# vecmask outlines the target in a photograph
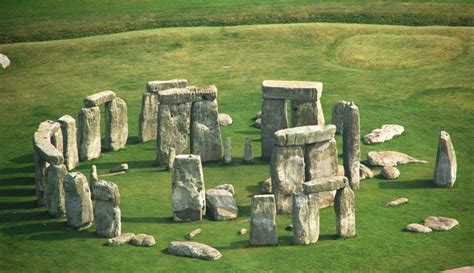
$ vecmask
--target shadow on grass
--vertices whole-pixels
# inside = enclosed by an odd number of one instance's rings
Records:
[[[30,200],[26,201],[10,202],[0,202],[0,210],[15,209],[31,209],[39,207],[37,205],[37,204],[36,200]]]
[[[248,198],[249,196],[250,198],[257,194],[261,194],[261,186],[263,183],[264,182],[260,182],[256,185],[252,185],[246,186],[246,190],[251,194],[247,195]]]
[[[0,223],[9,223],[27,221],[39,221],[48,220],[52,218],[46,211],[42,210],[40,211],[35,211],[21,212],[17,211],[8,213],[4,213],[0,214]]]
[[[255,136],[256,135],[260,136],[261,135],[260,131],[256,130],[240,130],[242,131],[237,131],[234,133],[245,135],[251,135]],[[257,139],[260,140],[260,139],[261,138]]]
[[[17,164],[22,164],[33,163],[35,159],[34,154],[35,153],[32,153],[24,155],[11,159],[10,162]]]
[[[4,168],[0,169],[0,174],[6,174],[8,175],[22,173],[34,173],[35,171],[35,169],[33,165],[26,165],[28,166],[24,166],[15,168]]]
[[[32,240],[41,241],[59,241],[73,239],[83,239],[98,238],[96,234],[94,232],[88,231],[79,231],[67,228],[63,222],[62,227],[62,231],[56,231],[50,232],[52,231],[36,234],[31,235],[28,239]],[[52,227],[48,227],[49,230]]]
[[[9,186],[26,185],[30,185],[34,186],[35,184],[35,182],[34,177],[16,177],[14,178],[10,178],[0,179],[0,186]]]
[[[389,180],[387,181],[382,181],[378,183],[379,188],[384,189],[414,189],[429,188],[433,188],[435,187],[432,181],[433,180],[421,180],[407,181]]]
[[[154,160],[147,160],[129,161],[123,160],[125,161],[118,161],[102,163],[95,163],[96,167],[101,170],[109,170],[116,167],[120,165],[120,164],[127,163],[129,167],[129,169],[156,168]]]
[[[35,196],[36,194],[36,193],[35,189],[19,188],[21,189],[1,189],[0,187],[0,197],[6,197],[31,196]]]
[[[123,221],[121,222],[138,223],[153,223],[168,224],[172,224],[176,223],[174,222],[172,217],[124,217],[122,216],[121,220]]]
[[[266,161],[260,158],[254,158],[254,162],[252,163],[248,163],[244,162],[243,157],[232,157],[232,162],[229,164],[224,164],[222,160],[215,161],[203,162],[203,167],[208,168],[227,168],[232,167],[251,166],[260,166],[269,165],[269,161]]]

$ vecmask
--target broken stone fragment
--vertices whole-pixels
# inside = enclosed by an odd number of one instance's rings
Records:
[[[88,96],[84,99],[84,103],[85,107],[91,107],[100,106],[100,105],[113,100],[116,98],[116,94],[112,91],[108,90],[106,91],[102,91],[92,95]]]
[[[428,233],[432,232],[432,229],[423,225],[415,223],[413,223],[406,226],[405,230],[416,233]]]
[[[373,178],[374,174],[373,172],[370,168],[363,164],[360,164],[360,177],[361,181],[363,179]]]
[[[0,65],[1,65],[3,69],[5,69],[9,67],[11,63],[10,59],[5,55],[4,54],[0,54]]]
[[[382,169],[381,174],[384,178],[394,180],[392,179],[397,179],[400,175],[400,171],[395,167],[391,166],[387,166]]]
[[[65,200],[65,204],[67,220],[68,225],[74,228],[81,229],[86,228],[91,225],[92,221],[94,220],[93,209],[90,190],[89,185],[85,176],[78,172],[71,172],[66,175],[64,179]]]
[[[92,107],[90,108],[82,108],[78,116],[78,138],[79,156],[81,161],[85,161],[97,158],[100,156],[101,150],[100,118],[100,109],[97,107]]]
[[[186,79],[172,79],[174,80],[156,81],[150,81],[146,84],[146,88],[147,92],[156,92],[168,89],[177,88],[182,88],[186,87],[188,83]]]
[[[144,234],[137,234],[130,240],[130,244],[137,246],[150,247],[152,247],[156,245],[156,243],[154,237],[150,235]]]
[[[399,198],[395,199],[391,201],[387,202],[385,206],[387,207],[391,207],[398,206],[403,204],[408,203],[408,199],[406,198]]]
[[[367,157],[368,161],[371,166],[396,166],[400,164],[417,163],[427,163],[427,161],[419,160],[400,152],[392,151],[370,151]]]
[[[217,260],[221,258],[222,254],[216,249],[210,246],[201,243],[193,242],[182,242],[174,241],[170,243],[168,249],[168,253],[173,255],[186,257],[195,258],[206,260]]]
[[[124,172],[128,171],[129,167],[127,163],[124,163],[110,170],[109,173],[113,173]]]
[[[187,240],[191,240],[202,232],[203,231],[199,228],[197,229],[196,229],[192,231],[185,235],[185,237]]]
[[[211,189],[206,192],[206,203],[207,215],[209,219],[214,220],[228,220],[236,218],[238,214],[238,209],[234,198],[232,194],[228,190],[222,189]]]
[[[441,131],[440,135],[435,167],[434,176],[433,181],[436,186],[441,187],[453,187],[456,180],[457,168],[457,163],[455,151],[449,134],[445,131]]]
[[[253,123],[253,126],[258,129],[261,129],[262,125],[262,123],[261,118],[256,119]]]
[[[238,233],[239,235],[243,235],[247,234],[248,230],[247,232],[247,229],[243,228],[241,229],[240,229]]]
[[[233,121],[230,115],[223,113],[219,113],[218,116],[218,122],[220,126],[228,126],[233,124]]]
[[[379,129],[380,128],[375,129],[370,133],[364,136],[363,140],[365,144],[371,144],[382,143],[392,139],[393,137],[401,135],[404,131],[404,127],[399,125],[390,124],[388,125],[384,125]]]
[[[104,245],[107,246],[117,246],[129,243],[135,236],[135,234],[133,233],[124,233],[116,237],[108,239]]]

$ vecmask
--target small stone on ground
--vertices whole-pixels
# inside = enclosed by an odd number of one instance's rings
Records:
[[[106,243],[104,244],[107,246],[116,246],[125,244],[130,242],[135,236],[135,234],[131,233],[124,233],[116,237],[108,239]]]
[[[185,237],[187,240],[191,240],[199,234],[200,234],[202,230],[199,228],[197,229],[196,229],[192,231],[185,235]]]
[[[423,225],[428,227],[432,229],[434,231],[446,231],[451,229],[460,223],[456,220],[457,219],[452,218],[437,216],[429,216],[429,217],[425,219]]]
[[[195,258],[206,260],[217,260],[221,258],[222,254],[216,249],[210,246],[201,243],[193,242],[183,242],[173,241],[168,248],[168,253],[173,255],[186,257]]]
[[[244,228],[240,229],[238,233],[239,235],[243,235],[247,234],[248,230]]]
[[[397,198],[399,199],[395,199],[389,202],[387,202],[385,206],[388,207],[392,207],[404,204],[408,202],[408,199],[406,198]]]
[[[223,113],[219,113],[218,116],[218,122],[220,126],[225,126],[232,125],[233,121],[230,115]]]
[[[111,173],[115,173],[124,172],[128,171],[128,165],[129,164],[126,163],[122,164],[116,167],[109,171]]]
[[[432,232],[432,229],[423,225],[415,223],[414,223],[407,225],[405,229],[408,231],[418,233],[428,233]]]
[[[154,237],[150,235],[144,234],[137,234],[130,242],[132,245],[139,246],[151,247],[155,245],[156,243]]]
[[[381,174],[384,178],[389,179],[397,179],[400,175],[400,171],[396,168],[391,166],[387,166],[382,169]]]

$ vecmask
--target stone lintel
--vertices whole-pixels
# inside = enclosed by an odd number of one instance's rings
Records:
[[[337,190],[349,186],[349,182],[347,177],[341,176],[333,176],[335,177],[331,177],[325,178],[312,180],[304,183],[303,184],[304,191],[309,194],[310,193],[316,193]]]
[[[263,99],[286,99],[300,101],[317,101],[321,97],[323,85],[322,82],[302,81],[287,81],[269,80],[265,80],[262,84]]]
[[[86,97],[84,100],[84,103],[85,107],[91,107],[98,106],[107,102],[111,101],[116,98],[116,94],[112,91],[108,90],[106,91],[102,91]]]
[[[277,146],[295,146],[304,145],[331,140],[335,135],[336,127],[333,125],[310,125],[312,126],[291,127],[293,128],[283,129],[276,132],[275,131],[276,143]]]
[[[151,81],[147,82],[146,87],[146,92],[153,93],[164,90],[174,88],[182,88],[186,87],[188,83],[186,79],[171,79],[173,80],[159,81],[160,80],[155,81]]]
[[[200,88],[193,86],[188,87],[184,88],[174,88],[161,91],[158,92],[158,101],[162,104],[168,105],[171,104],[177,104],[207,100],[211,101],[217,98],[217,90],[216,86],[212,85],[211,86]]]

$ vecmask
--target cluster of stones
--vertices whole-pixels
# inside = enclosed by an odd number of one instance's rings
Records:
[[[412,232],[419,233],[429,233],[433,231],[447,231],[458,225],[459,223],[456,219],[452,218],[445,217],[439,216],[428,216],[423,222],[423,224],[413,223],[406,226],[405,230]]]

